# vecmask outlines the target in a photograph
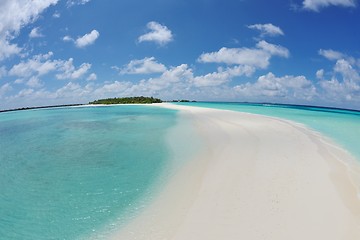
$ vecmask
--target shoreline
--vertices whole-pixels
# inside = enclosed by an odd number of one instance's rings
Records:
[[[152,204],[131,222],[109,239],[173,239],[177,240],[224,239],[335,239],[360,239],[360,202],[355,184],[359,181],[350,178],[347,163],[353,159],[343,150],[329,142],[320,135],[289,121],[269,117],[223,110],[200,108],[163,103],[158,106],[180,110],[180,114],[191,119],[204,143],[204,150],[182,167],[172,178]]]

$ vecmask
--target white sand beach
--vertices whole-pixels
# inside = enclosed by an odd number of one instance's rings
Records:
[[[171,104],[160,104],[160,106],[181,110],[182,117],[191,119],[204,143],[204,149],[175,174],[151,205],[135,219],[114,235],[112,239],[127,240],[135,239],[174,240],[266,240],[322,239],[331,240],[360,240],[360,202],[354,178],[344,163],[352,161],[351,156],[317,134],[299,125],[284,120],[249,114],[229,111],[183,106]]]

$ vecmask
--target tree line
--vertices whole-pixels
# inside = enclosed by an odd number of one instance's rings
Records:
[[[158,103],[162,103],[162,100],[157,98],[140,96],[141,97],[130,97],[116,98],[112,98],[102,99],[96,100],[92,102],[89,102],[89,104],[145,104]]]

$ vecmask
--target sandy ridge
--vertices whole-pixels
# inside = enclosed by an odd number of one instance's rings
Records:
[[[190,162],[177,172],[155,202],[140,216],[119,232],[113,235],[111,239],[172,239],[176,240],[247,239],[274,239],[278,240],[299,239],[356,240],[360,239],[360,203],[354,181],[350,179],[348,169],[342,162],[352,162],[351,156],[337,147],[330,144],[320,136],[302,127],[287,121],[249,114],[229,111],[183,106],[171,104],[159,104],[161,106],[180,110],[182,118],[191,118],[204,142],[204,150]]]

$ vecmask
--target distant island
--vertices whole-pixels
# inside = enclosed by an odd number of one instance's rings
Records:
[[[42,106],[28,107],[18,108],[12,109],[0,110],[0,113],[7,112],[19,111],[30,110],[38,109],[55,108],[68,107],[81,106],[85,104],[64,104],[62,105],[54,105]]]
[[[132,97],[116,98],[112,98],[102,99],[96,100],[92,102],[89,102],[89,104],[132,104],[145,104],[160,103],[164,102],[162,100],[157,98],[140,96],[141,97]]]
[[[173,100],[170,102],[197,102],[195,100],[189,101],[191,100],[183,99],[181,100]]]
[[[147,97],[142,96],[138,97],[133,97],[113,98],[101,99],[90,102],[87,104],[103,104],[107,105],[114,104],[145,104],[160,103],[165,102],[161,100],[162,99],[151,97]],[[64,104],[60,105],[53,105],[43,106],[25,107],[13,109],[9,109],[1,110],[0,108],[0,113],[7,112],[17,111],[28,110],[40,109],[51,108],[67,107],[80,106],[87,105],[85,104]],[[180,100],[175,100],[165,101],[166,102],[181,102],[185,103],[190,102],[196,102],[195,100],[179,99]]]

